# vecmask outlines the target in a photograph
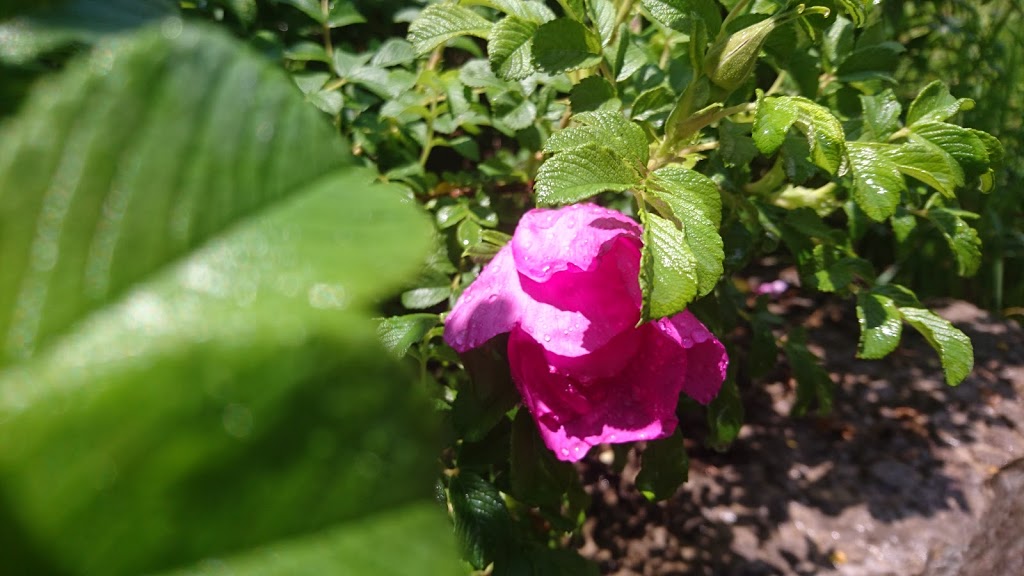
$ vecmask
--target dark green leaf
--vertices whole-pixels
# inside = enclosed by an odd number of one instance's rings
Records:
[[[410,314],[381,319],[378,325],[377,333],[385,348],[396,357],[401,357],[405,355],[411,346],[421,341],[431,329],[437,326],[440,321],[436,314]]]
[[[972,276],[977,272],[980,265],[982,255],[981,251],[982,243],[977,232],[970,226],[957,214],[952,211],[942,208],[930,208],[927,213],[927,218],[935,225],[946,241],[952,251],[957,264],[958,275],[966,277]]]
[[[828,109],[805,98],[784,96],[759,99],[753,129],[753,138],[759,149],[766,154],[774,153],[785,141],[787,133],[791,127],[795,126],[806,135],[812,162],[832,175],[837,173],[842,166],[845,152],[845,136],[841,123]]]
[[[966,98],[956,99],[951,95],[947,86],[938,80],[925,86],[911,104],[907,113],[906,124],[911,126],[921,122],[926,122],[930,121],[941,122],[955,115],[961,111],[969,110],[974,107],[974,101]]]
[[[956,188],[965,184],[965,176],[961,167],[951,155],[938,146],[916,135],[915,139],[890,150],[889,157],[901,172],[925,183],[934,188],[947,197],[954,198]]]
[[[901,307],[900,311],[904,319],[922,334],[939,355],[948,385],[955,386],[964,380],[971,372],[974,362],[973,347],[970,340],[963,332],[956,328],[949,322],[926,309],[914,307]]]
[[[896,303],[890,298],[881,292],[873,290],[862,292],[858,295],[856,312],[860,328],[857,357],[868,359],[879,359],[885,357],[897,347],[900,341],[902,333],[902,317]]]
[[[709,430],[708,445],[717,450],[725,450],[738,436],[744,422],[744,409],[738,388],[735,380],[734,369],[730,363],[729,375],[723,383],[718,394],[708,407],[708,416]],[[771,340],[773,353],[771,358],[772,366],[776,365],[777,348],[775,347],[774,338],[769,330],[768,336]]]
[[[463,472],[451,479],[449,487],[449,497],[453,513],[456,535],[463,548],[466,559],[477,569],[483,569],[495,559],[507,557],[511,543],[511,518],[500,493],[491,483],[473,473]]]
[[[797,397],[792,409],[792,415],[797,416],[806,415],[813,405],[817,404],[817,411],[821,414],[828,414],[832,407],[833,383],[825,369],[821,366],[820,361],[806,346],[806,334],[803,328],[797,328],[790,332],[788,339],[784,345],[784,350],[797,384]]]
[[[878,142],[884,142],[895,132],[900,129],[899,119],[903,108],[890,88],[878,94],[859,96],[863,112],[863,123],[862,138]]]
[[[67,0],[60,2],[35,2],[27,12],[9,20],[0,20],[0,60],[17,64],[26,63],[40,54],[72,42],[94,43],[106,35],[122,33],[179,14],[177,3],[171,0]],[[172,19],[164,22],[170,33],[181,27],[181,21]]]
[[[584,79],[574,86],[570,94],[570,99],[572,111],[577,114],[582,112],[595,111],[614,105],[615,89],[610,82],[599,76],[591,76]]]
[[[719,233],[722,208],[720,192],[715,182],[700,173],[673,165],[658,169],[649,175],[645,182],[646,192],[645,198],[655,206],[663,216],[680,229],[686,245],[673,247],[673,251],[690,250],[696,267],[693,272],[697,280],[697,297],[705,295],[713,289],[722,275],[724,255],[722,238]],[[673,260],[672,256],[663,256],[666,262]]]
[[[533,48],[534,64],[543,71],[552,74],[594,66],[600,62],[602,57],[601,39],[581,23],[570,18],[560,18],[541,25],[533,38]]]
[[[460,387],[452,408],[455,428],[459,436],[471,441],[478,441],[486,436],[520,400],[519,394],[511,377],[506,356],[508,336],[499,336],[481,347],[464,353],[462,357],[470,380]]]
[[[943,122],[920,121],[911,127],[912,133],[938,147],[953,157],[967,173],[980,174],[989,169],[990,160],[988,150],[984,141],[978,136],[978,132]]]
[[[639,278],[643,296],[642,319],[647,320],[673,315],[684,309],[696,297],[698,288],[697,261],[687,242],[687,236],[673,221],[642,209],[640,213],[643,226],[643,245]]]
[[[538,205],[555,205],[568,204],[580,201],[605,191],[623,191],[638,187],[641,182],[639,175],[625,160],[608,148],[593,143],[558,153],[544,162],[538,172],[535,187]]]
[[[506,80],[518,80],[529,76],[534,73],[532,49],[532,40],[534,35],[539,27],[538,23],[513,16],[508,16],[497,23],[491,31],[488,43],[488,55],[491,67],[496,75]]]
[[[583,492],[577,471],[572,464],[556,459],[553,453],[543,442],[538,433],[536,422],[528,411],[521,409],[517,413],[512,425],[511,459],[510,466],[511,494],[517,499],[532,506],[537,506],[549,513],[559,514],[564,496],[572,492]]]
[[[691,32],[693,18],[701,19],[709,36],[713,38],[717,35],[722,23],[720,8],[714,0],[642,0],[641,4],[657,21],[666,26],[675,30],[686,33]]]
[[[637,124],[630,121],[617,111],[580,112],[573,117],[573,125],[552,135],[545,144],[545,151],[552,153],[564,152],[592,146],[599,146],[607,148],[637,170],[645,168],[649,157],[649,150],[647,138],[642,128]]]
[[[469,9],[465,7],[450,3],[441,3],[428,5],[412,23],[409,28],[408,40],[413,44],[417,52],[421,55],[425,54],[448,41],[466,35],[479,37],[485,39],[489,36],[492,26],[491,22]]]
[[[689,462],[681,431],[678,426],[673,434],[665,438],[648,441],[642,455],[642,467],[636,478],[636,487],[648,500],[655,501],[665,500],[672,497],[688,477]]]
[[[853,180],[853,197],[859,207],[871,218],[876,221],[881,221],[893,215],[900,202],[902,192],[907,190],[905,179],[899,168],[892,158],[892,154],[896,146],[887,144],[870,144],[855,142],[848,142],[847,147],[850,170]]]

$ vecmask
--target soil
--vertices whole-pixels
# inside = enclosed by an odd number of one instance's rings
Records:
[[[691,462],[688,482],[669,501],[648,503],[632,484],[639,466],[635,450],[615,467],[613,451],[596,452],[580,466],[593,500],[578,550],[599,564],[603,575],[630,576],[839,574],[848,576],[887,575],[1024,574],[1024,538],[1019,537],[1024,504],[1024,329],[961,301],[932,302],[930,307],[971,336],[976,356],[973,373],[959,387],[946,386],[936,353],[908,326],[900,349],[879,362],[855,359],[858,330],[853,306],[789,298],[774,307],[806,326],[811,350],[821,357],[835,385],[834,409],[829,417],[792,418],[788,415],[796,393],[783,358],[773,376],[743,386],[746,423],[737,441],[723,454],[702,446],[702,422],[683,423]]]

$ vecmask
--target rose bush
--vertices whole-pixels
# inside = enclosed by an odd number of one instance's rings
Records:
[[[499,334],[509,333],[508,355],[514,381],[546,444],[561,460],[578,461],[595,444],[657,439],[671,435],[677,426],[676,408],[680,391],[704,405],[715,397],[725,377],[728,359],[723,345],[688,311],[639,326],[642,295],[638,280],[642,242],[640,225],[621,213],[592,204],[580,204],[557,209],[535,209],[524,214],[513,236],[460,297],[445,323],[445,341],[460,353],[478,347]]]

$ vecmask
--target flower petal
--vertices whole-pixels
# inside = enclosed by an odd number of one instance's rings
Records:
[[[606,244],[613,239],[623,236],[632,239],[638,248],[641,241],[641,229],[637,223],[619,212],[592,204],[586,203],[554,209],[536,209],[528,211],[520,220],[511,243],[517,269],[532,280],[543,283],[559,272],[570,271],[586,271],[592,268],[595,260],[607,249]]]
[[[709,403],[717,394],[725,378],[729,360],[725,348],[689,310],[658,321],[653,324],[666,336],[685,350],[686,362],[682,390],[693,399],[703,404]]]
[[[522,291],[514,265],[511,247],[507,245],[502,247],[489,264],[485,266],[475,281],[471,283],[461,295],[445,321],[444,339],[447,344],[460,353],[480,346],[497,335],[508,332],[519,322],[521,301],[528,298]]]
[[[543,441],[561,460],[579,461],[592,446],[605,442],[614,443],[662,438],[673,433],[678,423],[675,411],[680,391],[684,381],[680,376],[686,368],[686,356],[679,353],[679,345],[650,323],[637,329],[635,337],[642,340],[637,352],[620,373],[585,383],[565,375],[549,364],[543,346],[522,330],[513,330],[509,343],[509,359],[514,379],[528,409],[535,418]],[[595,355],[614,353],[614,340],[605,348],[595,351]]]

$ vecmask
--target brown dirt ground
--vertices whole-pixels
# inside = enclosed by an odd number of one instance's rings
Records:
[[[1012,486],[1024,486],[1024,472],[1003,479],[1003,469],[1024,470],[1024,430],[1024,333],[1018,324],[1000,319],[961,301],[932,302],[932,308],[970,335],[977,355],[973,374],[957,388],[945,386],[937,356],[913,330],[906,328],[901,348],[882,361],[862,361],[854,358],[858,332],[853,306],[788,298],[778,311],[806,326],[811,349],[822,358],[836,386],[834,412],[828,417],[790,418],[788,414],[794,398],[794,386],[782,356],[775,374],[743,387],[746,423],[738,440],[723,454],[701,445],[702,422],[684,424],[691,462],[689,481],[668,502],[648,503],[633,486],[638,464],[636,453],[631,451],[620,474],[610,465],[612,451],[596,452],[580,466],[593,500],[579,545],[580,553],[598,562],[604,575],[629,576],[842,574],[847,575],[953,575],[987,554],[1000,574],[1024,574],[1019,532],[1013,518],[1024,518],[1024,493]]]

